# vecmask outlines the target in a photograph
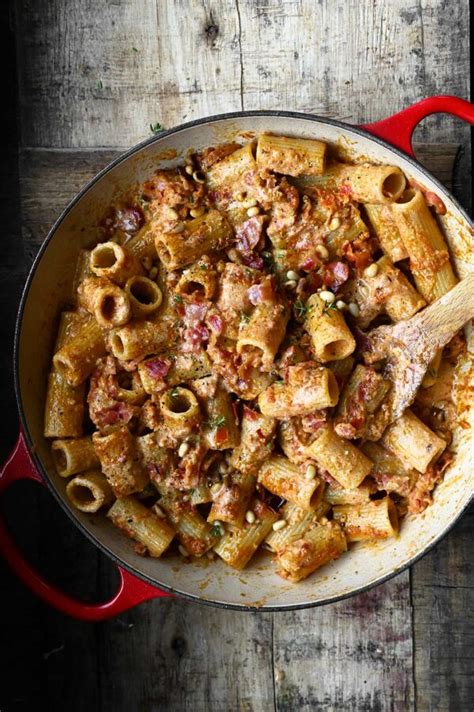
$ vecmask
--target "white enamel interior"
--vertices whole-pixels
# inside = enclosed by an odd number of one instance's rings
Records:
[[[165,167],[175,165],[189,148],[197,149],[231,139],[244,132],[273,132],[278,134],[321,139],[368,160],[398,165],[405,173],[441,196],[449,211],[441,220],[460,277],[474,269],[474,239],[472,230],[464,217],[441,188],[408,160],[366,136],[360,135],[347,126],[337,126],[308,118],[273,115],[226,118],[181,129],[140,148],[100,177],[69,211],[55,231],[37,266],[25,303],[19,342],[19,379],[24,416],[34,449],[55,489],[74,519],[99,543],[119,560],[156,583],[195,597],[236,606],[292,607],[327,602],[374,584],[407,564],[439,538],[450,526],[467,504],[473,492],[473,430],[459,427],[455,437],[457,456],[442,484],[437,488],[434,504],[419,516],[405,519],[399,539],[374,544],[353,546],[350,553],[298,584],[290,584],[276,575],[269,555],[261,554],[242,572],[236,572],[220,562],[188,564],[173,556],[159,560],[141,557],[134,553],[131,543],[109,524],[105,517],[83,514],[71,508],[65,496],[65,481],[56,475],[49,452],[49,444],[42,436],[45,385],[60,306],[67,301],[78,250],[95,244],[97,221],[117,195],[146,178],[159,166]],[[470,340],[471,355],[463,369],[462,379],[465,383],[471,375],[473,344]],[[461,419],[474,425],[473,411],[466,405]],[[176,152],[177,158],[164,160],[164,151]]]

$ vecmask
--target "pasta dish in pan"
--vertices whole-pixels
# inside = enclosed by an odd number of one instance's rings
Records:
[[[102,511],[133,541],[137,551],[157,558],[177,550],[182,557],[218,557],[237,570],[245,567],[259,547],[272,551],[278,575],[296,582],[347,551],[350,543],[397,537],[401,518],[418,513],[431,503],[431,493],[452,459],[450,430],[456,412],[451,393],[455,363],[464,343],[459,334],[434,358],[412,406],[392,423],[390,406],[391,386],[382,362],[372,354],[365,334],[377,325],[406,320],[457,284],[445,242],[433,212],[444,210],[440,200],[407,181],[400,168],[384,165],[342,163],[324,142],[262,134],[255,142],[222,144],[189,155],[182,167],[157,171],[131,196],[109,209],[101,224],[103,238],[92,250],[80,252],[74,288],[75,302],[61,317],[47,389],[44,435],[52,440],[53,458],[60,476],[70,478],[65,489],[72,504],[84,512]]]

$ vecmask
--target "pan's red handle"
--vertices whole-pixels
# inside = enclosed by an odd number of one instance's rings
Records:
[[[469,123],[474,125],[474,104],[458,97],[446,95],[439,95],[424,99],[390,117],[377,122],[360,126],[370,133],[388,142],[412,156],[414,155],[411,139],[416,126],[426,117],[435,113],[446,113],[451,114]]]
[[[93,604],[82,602],[66,594],[48,582],[27,562],[13,540],[2,517],[0,517],[0,552],[23,583],[33,592],[53,607],[75,618],[86,621],[100,621],[108,619],[148,599],[170,595],[134,576],[124,569],[118,567],[120,578],[118,590],[110,600],[101,603]],[[30,456],[21,430],[17,442],[10,456],[0,472],[0,493],[6,489],[12,482],[23,479],[29,479],[44,484]]]

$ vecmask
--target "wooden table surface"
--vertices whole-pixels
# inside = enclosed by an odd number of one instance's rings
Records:
[[[444,92],[469,97],[469,0],[188,0],[19,0],[11,5],[10,31],[4,43],[12,56],[17,51],[18,67],[4,96],[7,146],[2,161],[1,202],[3,258],[0,268],[2,394],[5,414],[0,444],[5,457],[14,440],[17,418],[12,386],[11,348],[14,317],[25,272],[54,218],[85,181],[123,149],[145,138],[156,121],[167,127],[205,115],[242,109],[281,108],[308,111],[354,123],[382,118],[427,95]],[[0,581],[3,602],[0,704],[2,712],[37,708],[46,710],[208,712],[259,711],[373,712],[422,710],[466,712],[474,708],[473,557],[474,512],[470,510],[439,545],[411,569],[367,593],[323,608],[271,614],[227,611],[175,599],[151,601],[107,623],[91,625],[69,619],[36,601],[2,566]],[[115,588],[114,568],[75,528],[49,496],[31,484],[19,484],[4,497],[9,523],[30,559],[58,585],[89,600],[103,599]],[[472,197],[470,129],[445,115],[426,120],[417,132],[421,159],[448,184],[469,211]]]

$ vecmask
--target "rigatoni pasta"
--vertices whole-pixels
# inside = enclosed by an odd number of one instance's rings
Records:
[[[456,281],[442,233],[420,190],[405,187],[407,180],[398,166],[342,162],[335,147],[317,139],[262,134],[246,144],[229,143],[188,154],[186,164],[158,170],[108,211],[100,225],[101,242],[79,252],[74,283],[74,309],[62,314],[46,391],[44,432],[52,441],[52,459],[72,506],[85,513],[104,513],[132,541],[136,552],[144,555],[218,558],[238,571],[250,564],[257,549],[272,553],[277,574],[295,583],[342,555],[352,543],[395,537],[404,514],[423,511],[452,456],[448,448],[455,407],[450,394],[460,337],[434,359],[412,406],[395,422],[391,422],[392,381],[377,353],[364,364],[370,325],[406,320],[453,286]]]

